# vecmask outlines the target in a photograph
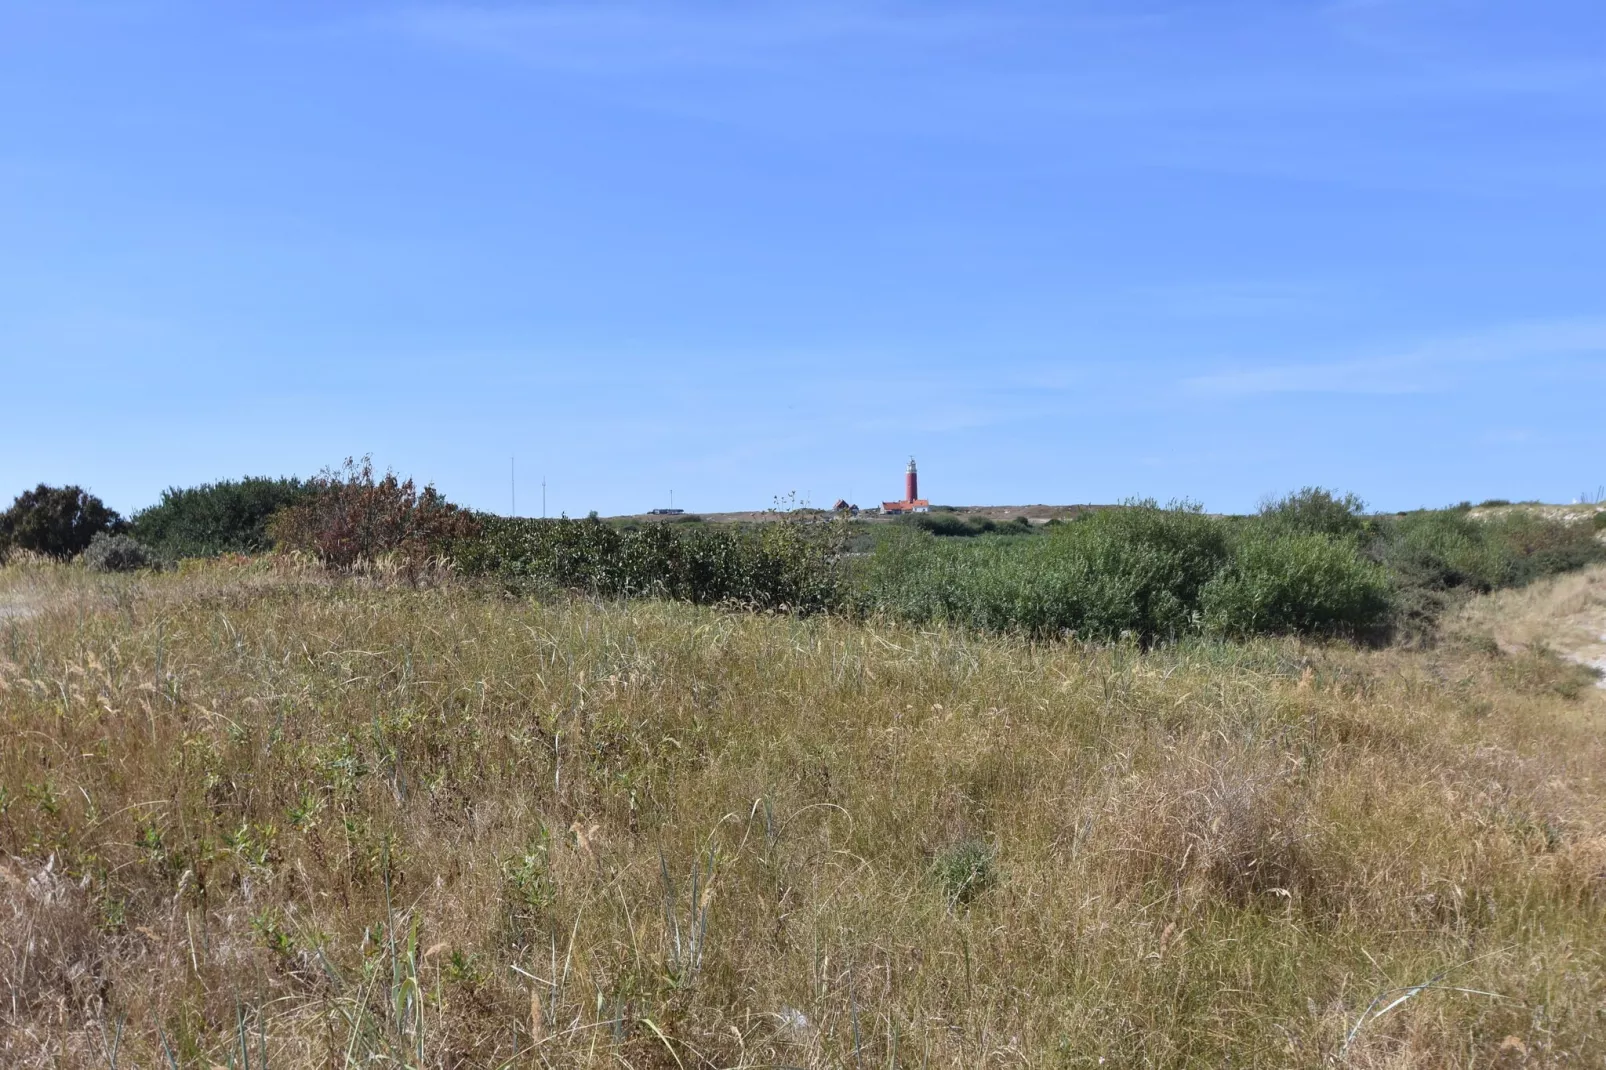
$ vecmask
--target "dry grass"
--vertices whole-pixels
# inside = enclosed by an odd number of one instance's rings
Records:
[[[1501,591],[1465,606],[1449,623],[1451,630],[1462,636],[1489,636],[1506,652],[1547,649],[1583,665],[1606,671],[1606,565],[1596,565],[1579,571],[1545,579],[1522,588]]]
[[[1143,1066],[1600,1066],[1606,1057],[1606,699],[1554,656],[1463,646],[1435,652],[1366,651],[1278,642],[1191,645],[1142,653],[819,620],[733,615],[671,604],[514,604],[458,587],[341,582],[255,563],[128,579],[35,565],[0,570],[0,600],[24,589],[39,612],[0,625],[0,1064],[8,1066],[630,1066],[634,1067]]]

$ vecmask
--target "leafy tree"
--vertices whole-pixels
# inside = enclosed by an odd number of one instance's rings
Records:
[[[23,549],[59,558],[71,558],[86,549],[97,532],[119,532],[127,526],[118,513],[110,509],[97,497],[76,486],[54,487],[41,483],[35,488],[19,495],[8,510],[0,514],[0,550]]]

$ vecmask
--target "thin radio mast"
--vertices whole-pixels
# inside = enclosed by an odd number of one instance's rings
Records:
[[[517,516],[516,503],[516,479],[515,458],[510,455],[510,516]]]
[[[544,520],[546,517],[546,489],[547,485],[545,476],[543,475],[541,486],[542,486],[542,511],[541,515]]]

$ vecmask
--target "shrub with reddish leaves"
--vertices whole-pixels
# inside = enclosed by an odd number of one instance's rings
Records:
[[[361,562],[372,562],[383,557],[392,557],[412,576],[432,558],[440,556],[452,541],[476,535],[479,523],[468,511],[446,501],[431,485],[419,490],[410,478],[404,481],[389,471],[377,480],[369,456],[358,461],[348,457],[340,470],[326,469],[306,485],[311,492],[304,501],[279,511],[269,525],[277,549],[309,552],[330,569],[349,570]]]

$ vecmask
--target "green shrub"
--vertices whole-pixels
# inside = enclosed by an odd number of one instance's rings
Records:
[[[1572,570],[1606,558],[1606,548],[1595,538],[1591,525],[1550,518],[1529,510],[1517,510],[1486,520],[1486,538],[1497,547],[1505,564],[1502,585],[1524,585],[1542,577]]]
[[[1032,539],[939,540],[928,534],[904,531],[887,534],[857,573],[859,606],[867,610],[879,609],[913,621],[944,620],[986,630],[1020,631],[1043,636],[1071,632],[1093,639],[1114,639],[1128,633],[1146,642],[1185,634],[1195,628],[1199,593],[1228,557],[1226,526],[1189,505],[1161,510],[1149,501],[1117,509],[1101,510]]]
[[[1473,518],[1463,511],[1446,509],[1416,512],[1380,519],[1368,553],[1387,569],[1395,589],[1396,623],[1408,633],[1429,633],[1448,607],[1469,595],[1519,585],[1606,558],[1606,545],[1594,538],[1590,525],[1549,518],[1530,510],[1516,510],[1483,519]]]
[[[1606,530],[1606,511],[1597,511],[1592,518],[1592,528],[1596,531]]]
[[[36,488],[22,493],[4,513],[0,513],[0,556],[12,549],[26,550],[58,558],[70,558],[84,551],[97,533],[121,531],[126,525],[120,516],[97,497],[76,486],[52,487],[41,483]]]
[[[1322,487],[1307,487],[1282,498],[1267,502],[1260,508],[1259,517],[1263,523],[1280,531],[1336,537],[1358,537],[1366,531],[1365,503],[1353,494],[1338,495]]]
[[[256,554],[268,551],[273,545],[267,529],[273,514],[304,499],[308,489],[297,479],[258,477],[245,477],[238,481],[225,480],[189,488],[170,488],[163,492],[160,502],[136,514],[131,521],[131,533],[157,552],[169,558],[213,556],[224,553]]]
[[[1606,558],[1606,547],[1594,538],[1589,526],[1550,518],[1522,509],[1486,519],[1475,519],[1455,510],[1415,512],[1383,521],[1372,555],[1389,568],[1399,585],[1440,591],[1458,588],[1479,592],[1528,583],[1539,577],[1564,571]]]
[[[1458,510],[1436,510],[1411,513],[1382,521],[1372,555],[1389,569],[1398,585],[1432,591],[1464,588],[1475,591],[1488,591],[1505,584],[1507,576],[1506,563],[1499,547],[1489,539],[1487,522],[1473,518]]]
[[[148,567],[153,563],[153,556],[145,545],[126,534],[111,534],[97,531],[82,555],[82,561],[87,568],[96,572],[129,572]]]
[[[1237,544],[1231,564],[1207,584],[1200,597],[1206,631],[1228,637],[1289,633],[1363,636],[1380,634],[1387,626],[1392,603],[1388,576],[1380,566],[1363,558],[1352,541],[1319,534],[1254,532]]]
[[[902,522],[909,526],[942,537],[972,537],[998,531],[998,524],[986,517],[965,518],[948,511],[912,515]]]
[[[330,569],[348,570],[360,562],[393,556],[411,575],[433,557],[443,554],[452,546],[478,532],[479,524],[470,513],[446,501],[431,485],[419,491],[411,479],[402,481],[389,472],[377,480],[369,457],[358,462],[348,457],[341,470],[327,469],[307,484],[305,498],[273,515],[269,523],[269,534],[278,549],[308,552]]]

